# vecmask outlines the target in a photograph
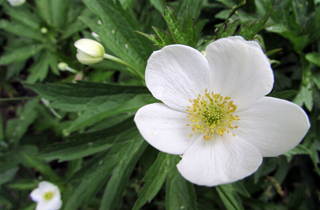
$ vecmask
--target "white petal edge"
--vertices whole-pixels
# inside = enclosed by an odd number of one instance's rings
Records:
[[[155,103],[153,104],[147,105],[139,109],[136,114],[134,120],[141,134],[148,143],[157,149],[163,152],[171,154],[175,154],[179,155],[184,153],[189,146],[196,140],[197,136],[195,135],[192,137],[188,136],[192,133],[191,127],[186,125],[191,122],[188,121],[187,114],[182,112],[176,111],[170,108],[163,104],[159,103]]]
[[[236,113],[240,116],[240,120],[236,124],[240,127],[232,132],[258,148],[264,157],[268,157],[277,156],[286,152],[297,146],[306,134],[310,126],[310,123],[307,115],[302,108],[295,104],[285,100],[269,97],[264,97],[253,104],[246,110],[241,111]]]
[[[104,47],[98,42],[97,41],[85,38],[81,38],[83,39],[80,39],[74,43],[74,46],[80,50],[92,56],[97,57],[102,57],[104,53]]]
[[[193,100],[200,94],[204,93],[205,89],[209,87],[209,81],[210,81],[208,69],[208,63],[205,57],[197,50],[191,47],[182,45],[169,45],[158,51],[153,52],[149,59],[147,64],[145,78],[146,76],[146,85],[153,95],[156,98],[160,100],[170,107],[183,112],[190,103],[189,99]]]
[[[31,193],[30,196],[33,201],[38,202],[44,199],[43,198],[44,193],[41,189],[37,188],[38,189],[34,189]]]
[[[262,157],[258,149],[237,136],[235,137],[229,134],[224,134],[222,137],[217,135],[212,140],[204,140],[201,135],[192,146],[183,154],[182,159],[177,166],[178,169],[182,176],[191,182],[198,185],[213,186],[230,183],[234,182],[250,175],[255,172],[262,162]]]
[[[239,36],[234,36],[220,39],[208,45],[206,49],[206,53],[209,64],[211,83],[211,91],[222,94],[224,96],[229,96],[237,106],[239,111],[269,93],[272,89],[274,81],[274,76],[268,59],[258,43],[254,41],[247,41]]]

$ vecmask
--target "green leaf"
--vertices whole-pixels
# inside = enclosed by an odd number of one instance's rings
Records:
[[[149,91],[146,87],[132,86],[125,86],[88,82],[77,82],[79,83],[54,84],[56,85],[48,84],[44,85],[40,84],[25,84],[25,86],[40,94],[41,97],[55,101],[49,106],[51,107],[68,111],[80,111],[85,110],[85,112],[64,131],[66,134],[81,128],[92,125],[106,118],[129,112],[136,112],[141,107],[145,105],[156,101]]]
[[[168,7],[167,7],[164,14],[164,18],[166,21],[170,32],[173,38],[175,43],[180,44],[188,45],[192,47],[195,47],[195,31],[192,18],[191,18],[189,13],[187,12],[185,20],[185,28],[182,26],[172,8]]]
[[[46,77],[48,73],[49,69],[50,61],[51,61],[50,52],[48,51],[44,51],[35,62],[28,70],[30,73],[30,75],[28,77],[27,82],[32,83],[34,83],[39,80],[39,81],[43,81]]]
[[[273,9],[272,7],[261,19],[250,24],[245,24],[247,25],[242,26],[237,34],[238,35],[242,36],[244,39],[249,40],[253,39],[253,38],[261,29],[265,28],[265,25],[269,18],[271,13],[272,13]]]
[[[0,185],[1,185],[8,182],[13,179],[19,168],[18,167],[14,167],[14,168],[8,170],[3,173],[0,174]]]
[[[231,184],[226,184],[228,185],[221,185],[216,187],[216,189],[222,201],[228,210],[243,210],[242,202],[240,198],[236,192],[233,188]]]
[[[139,86],[125,86],[109,84],[106,84],[94,82],[79,81],[76,83],[50,84],[32,84],[24,83],[24,86],[31,89],[37,93],[43,98],[54,101],[54,107],[69,111],[96,110],[97,110],[98,106],[108,102],[108,100],[119,97],[116,95],[128,95],[132,96],[138,94],[150,94],[149,90],[145,87]]]
[[[221,27],[220,30],[217,35],[216,40],[222,38],[234,35],[237,27],[238,27],[238,26],[240,22],[240,20],[236,20],[229,24],[224,27]]]
[[[285,91],[273,92],[272,93],[267,96],[269,96],[277,98],[289,100],[293,98],[293,97],[297,95],[298,91],[294,90],[283,90]]]
[[[22,7],[13,7],[9,6],[11,7],[5,7],[5,10],[6,12],[11,18],[12,19],[16,20],[33,29],[34,30],[39,30],[40,28],[41,19],[36,15],[28,10]]]
[[[185,16],[185,14],[190,13],[190,16],[195,20],[197,19],[201,11],[203,3],[203,0],[196,0],[198,1],[190,0],[180,0],[177,9],[177,16],[180,21],[184,20]]]
[[[150,2],[162,15],[164,12],[164,4],[163,6],[164,2],[163,0],[150,0]]]
[[[52,25],[53,23],[52,18],[51,1],[49,0],[35,0],[35,3],[37,8],[37,12],[39,12],[41,17],[48,23],[46,24]]]
[[[89,27],[81,20],[82,19],[76,18],[73,22],[68,25],[68,26],[63,32],[61,36],[62,41],[63,40],[68,38],[74,34],[78,32],[87,28]],[[79,16],[84,17],[90,18],[89,17],[93,14],[88,8],[84,8],[81,12]]]
[[[320,67],[320,53],[313,52],[311,53],[306,54],[306,59],[310,62]]]
[[[312,156],[312,151],[305,146],[300,144],[299,145],[284,154],[286,157],[288,162],[290,162],[293,157],[293,156],[301,154],[307,154],[311,156]]]
[[[303,106],[303,103],[309,111],[311,111],[313,106],[313,100],[314,102],[312,88],[311,89],[311,84],[308,84],[308,86],[301,85],[301,87],[298,94],[297,95],[294,99],[293,102],[299,105],[299,106]]]
[[[36,118],[38,114],[38,112],[36,109],[38,105],[39,100],[40,99],[36,98],[35,99],[28,101],[25,105],[23,109],[17,112],[17,118],[11,119],[7,122],[6,135],[6,139],[8,139],[8,142],[17,144],[18,142],[21,138],[27,131],[28,127],[33,123]]]
[[[13,34],[23,37],[34,39],[39,41],[43,41],[44,39],[43,35],[41,34],[40,30],[36,30],[24,25],[17,22],[2,20],[0,22],[0,29],[2,29]]]
[[[137,210],[141,208],[146,202],[150,202],[155,196],[158,192],[162,186],[164,182],[167,175],[171,169],[171,168],[176,166],[172,160],[172,155],[160,152],[155,162],[154,163],[150,168],[143,179],[145,183],[138,196],[138,198],[134,205],[133,210]]]
[[[50,145],[39,153],[39,157],[48,161],[48,160],[59,159],[59,161],[63,161],[76,159],[99,152],[106,150],[110,148],[118,141],[123,141],[127,139],[131,138],[132,133],[134,133],[137,129],[130,129],[136,126],[131,118],[130,118],[122,122],[111,127],[98,131],[75,135],[69,137],[67,142],[63,142]]]
[[[184,179],[179,172],[175,166],[174,168],[173,166],[168,175],[168,177],[166,181],[166,209],[169,210],[181,209],[190,210],[195,210],[197,209],[196,200],[196,195],[194,189],[193,184]],[[177,156],[173,156],[172,159],[173,163],[174,167],[181,159]]]
[[[18,48],[15,48],[14,50],[7,53],[3,55],[0,59],[0,65],[8,64],[14,62],[18,62],[23,61],[34,55],[40,51],[45,47],[43,44],[31,44],[33,45],[29,45]]]
[[[152,103],[157,101],[150,95],[148,94],[132,95],[134,94],[129,94],[125,95],[118,95],[114,97],[107,97],[103,98],[108,100],[107,101],[98,106],[97,110],[87,111],[83,114],[70,125],[64,132],[69,133],[77,130],[84,127],[90,126],[106,118],[129,112],[136,112],[140,108],[145,105]]]
[[[151,53],[151,47],[145,39],[133,31],[139,30],[138,23],[126,12],[125,12],[117,0],[115,4],[113,0],[84,0],[84,2],[87,6],[93,12],[98,15],[103,25],[99,25],[94,21],[84,16],[80,17],[91,29],[91,30],[100,35],[100,38],[103,44],[113,52],[120,58],[132,66],[138,71],[142,73],[145,71],[146,62],[148,58]]]
[[[67,210],[72,209],[77,209],[84,204],[88,203],[90,200],[106,182],[113,170],[116,166],[118,162],[118,154],[111,153],[106,155],[105,153],[101,153],[101,154],[97,156],[89,162],[79,171],[72,177],[68,181],[68,183],[72,182],[81,181],[76,184],[72,191],[70,196],[65,200],[65,204],[63,205],[63,209]],[[127,148],[123,144],[124,148],[117,148],[118,150]]]
[[[47,180],[60,181],[61,181],[61,179],[52,169],[48,164],[34,156],[30,154],[29,155],[27,151],[20,151],[19,156],[20,154],[23,159],[22,164],[27,167],[31,167],[36,169],[37,170],[46,177],[47,177]]]
[[[100,206],[100,210],[114,210],[119,209],[119,205],[121,201],[123,192],[125,188],[129,178],[135,166],[135,164],[145,148],[146,148],[148,144],[146,142],[139,133],[136,138],[134,137],[131,145],[127,147],[127,150],[123,150],[123,154],[120,154],[119,164],[114,170],[110,179],[105,189]]]
[[[70,0],[55,0],[53,1],[49,1],[50,5],[49,7],[51,16],[51,20],[53,25],[59,28],[64,28],[65,24],[66,26],[66,21],[69,5],[70,7]]]

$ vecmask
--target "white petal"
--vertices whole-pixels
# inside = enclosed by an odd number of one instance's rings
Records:
[[[223,136],[215,135],[213,139],[209,140],[204,140],[203,137],[199,137],[193,145],[186,151],[177,167],[182,176],[191,182],[200,185],[212,186],[234,182],[248,176],[257,170],[262,161],[262,157],[259,150],[239,137],[234,137],[226,132]]]
[[[209,87],[209,79],[208,64],[206,58],[197,50],[188,46],[180,45],[169,45],[158,51],[153,52],[148,61],[146,69],[146,84],[154,97],[162,101],[170,107],[177,110],[184,111],[190,102],[188,100],[197,98],[197,95],[204,93],[205,89]]]
[[[153,104],[147,105],[139,109],[135,116],[134,120],[141,134],[147,142],[157,149],[163,152],[173,154],[183,154],[190,145],[194,142],[197,137],[188,137],[192,132],[191,126],[187,126],[186,124],[190,123],[187,118],[185,113],[173,110],[165,105],[160,103]]]
[[[41,181],[43,182],[40,182],[38,186],[39,188],[40,189],[45,192],[48,191],[54,191],[58,190],[59,191],[58,187],[55,185],[51,183],[46,181]]]
[[[211,83],[211,90],[222,95],[231,97],[234,102],[238,107],[238,110],[242,109],[269,93],[273,86],[274,79],[272,70],[268,59],[257,42],[251,41],[245,41],[240,35],[235,37],[231,37],[220,39],[208,45],[206,53],[209,64]]]
[[[36,209],[37,210],[58,210],[60,209],[62,205],[62,201],[59,199],[53,199],[55,200],[46,201],[42,201],[37,204]]]
[[[85,38],[82,38],[74,43],[75,47],[88,54],[95,57],[103,57],[104,51],[104,47],[98,42],[97,41]]]
[[[78,50],[78,53],[76,55],[78,60],[83,64],[88,65],[97,63],[103,60],[103,57],[93,57],[88,54],[85,53],[85,52]]]
[[[270,97],[264,97],[253,104],[246,110],[237,113],[241,119],[236,124],[240,127],[234,131],[234,133],[258,148],[263,156],[267,157],[280,155],[290,150],[299,144],[307,132],[310,126],[309,120],[305,112],[297,105],[288,101]]]
[[[45,192],[44,193],[41,189],[37,188],[38,189],[34,189],[31,193],[30,196],[33,201],[38,202],[42,200],[43,200],[43,196]]]

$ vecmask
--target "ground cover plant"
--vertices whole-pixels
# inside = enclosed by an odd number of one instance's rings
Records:
[[[0,43],[1,94],[0,105],[0,209],[63,209],[67,210],[156,209],[234,209],[238,210],[251,209],[261,210],[276,209],[318,209],[320,205],[319,135],[320,103],[320,2],[316,0],[198,0],[151,0],[141,1],[135,0],[0,0]]]

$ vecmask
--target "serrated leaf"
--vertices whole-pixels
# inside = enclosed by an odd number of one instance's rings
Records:
[[[33,45],[29,45],[18,48],[16,48],[12,51],[8,52],[2,56],[1,55],[0,61],[0,65],[8,64],[14,62],[18,62],[23,61],[34,55],[40,51],[46,46],[42,44],[31,44]]]
[[[271,8],[261,19],[250,24],[245,24],[247,25],[242,26],[237,34],[241,36],[247,40],[251,40],[261,29],[265,28],[265,25],[269,18],[271,13],[273,10],[273,8]]]
[[[141,208],[146,202],[150,202],[158,192],[162,186],[164,182],[167,175],[172,167],[176,167],[175,166],[172,160],[172,155],[160,152],[156,160],[152,166],[151,166],[143,180],[145,183],[138,196],[138,198],[134,205],[133,210],[137,210]]]
[[[152,27],[155,32],[156,32],[157,36],[161,39],[162,43],[163,44],[161,44],[163,48],[164,46],[174,44],[174,42],[170,36],[168,32],[167,32],[163,30],[155,28],[157,27]]]
[[[172,169],[169,173],[166,182],[166,209],[169,210],[183,209],[188,210],[195,210],[197,209],[196,200],[196,195],[194,189],[193,184],[184,179],[179,172],[176,167],[172,167]],[[180,160],[181,159],[177,156],[173,156],[172,159],[174,165],[176,165]]]
[[[125,188],[129,178],[135,166],[135,164],[145,148],[148,145],[144,139],[138,134],[133,140],[131,144],[126,151],[124,150],[122,155],[120,154],[121,159],[119,159],[119,163],[117,167],[113,170],[112,176],[108,182],[104,192],[100,207],[100,210],[117,210],[121,201],[123,192]]]
[[[139,31],[139,26],[135,19],[130,16],[129,13],[125,12],[117,0],[114,4],[114,0],[85,0],[83,1],[87,6],[88,8],[98,15],[103,25],[98,25],[97,23],[90,19],[86,17],[80,17],[91,29],[91,30],[100,35],[101,42],[119,57],[130,65],[138,71],[142,73],[145,71],[146,62],[148,58],[151,53],[151,47],[147,41],[142,37],[133,31]]]
[[[224,204],[228,210],[242,210],[244,209],[240,198],[237,194],[235,190],[233,188],[231,184],[226,184],[228,185],[221,185],[216,187],[217,193],[218,191],[219,196]]]
[[[108,128],[98,131],[81,134],[74,135],[69,137],[67,142],[63,142],[50,145],[40,152],[38,156],[40,158],[47,160],[59,159],[59,161],[63,161],[76,159],[99,152],[106,150],[112,147],[117,141],[122,141],[131,138],[131,136],[137,129],[130,129],[136,126],[135,125],[132,118],[126,120]]]

